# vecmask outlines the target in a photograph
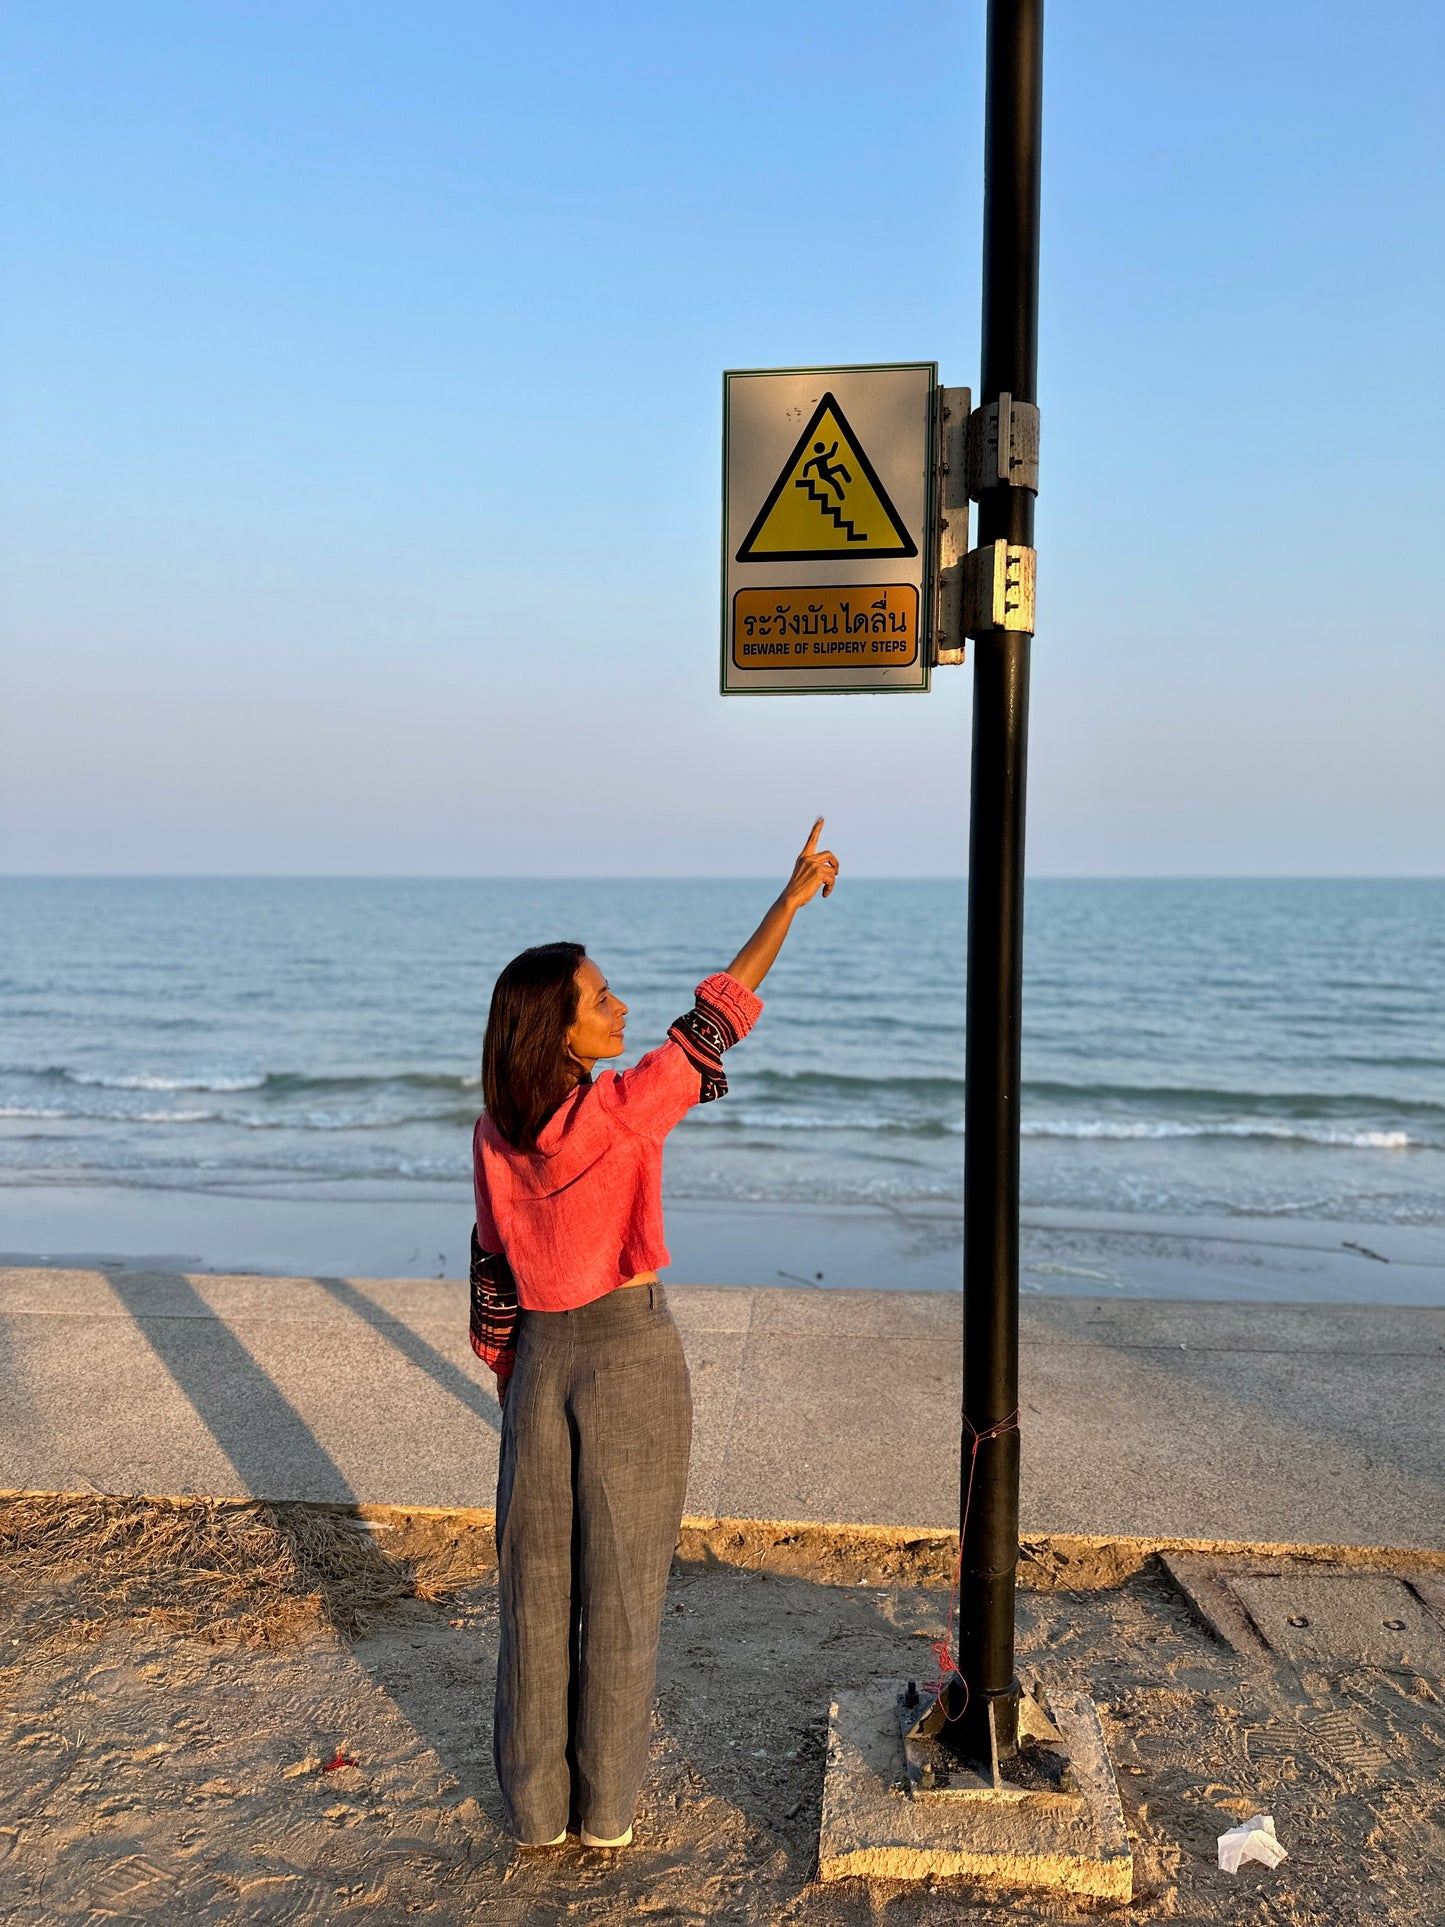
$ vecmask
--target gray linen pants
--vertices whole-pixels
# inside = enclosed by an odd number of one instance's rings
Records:
[[[660,1284],[620,1288],[574,1311],[519,1313],[517,1357],[502,1424],[496,1519],[501,1627],[493,1740],[496,1768],[512,1831],[523,1844],[549,1841],[571,1824],[612,1839],[631,1826],[647,1755],[661,1611],[685,1496],[692,1414],[688,1375],[679,1336]]]

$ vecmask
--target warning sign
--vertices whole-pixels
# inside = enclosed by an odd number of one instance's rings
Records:
[[[839,667],[907,667],[918,660],[918,594],[911,584],[874,585],[847,590],[802,590],[790,595],[773,590],[739,590],[734,599],[732,661],[740,669],[786,666],[814,671]]]
[[[824,394],[737,553],[737,562],[828,560],[844,555],[877,558],[916,556],[918,550],[832,392]]]
[[[936,363],[907,363],[846,368],[733,371],[724,376],[724,488],[721,681],[724,694],[927,691],[930,679],[935,560],[938,546],[935,450],[938,416]]]

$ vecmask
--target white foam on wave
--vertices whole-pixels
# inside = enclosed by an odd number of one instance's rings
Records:
[[[1266,1120],[1191,1122],[1172,1120],[1135,1121],[1131,1120],[1025,1120],[1020,1128],[1022,1136],[1093,1141],[1102,1140],[1131,1141],[1220,1138],[1295,1141],[1334,1148],[1399,1150],[1416,1146],[1420,1142],[1403,1131],[1364,1130],[1354,1131],[1320,1125],[1274,1123]]]
[[[1351,1128],[1320,1123],[1263,1119],[1025,1118],[1020,1134],[1029,1139],[1128,1143],[1222,1140],[1291,1143],[1334,1149],[1395,1152],[1430,1146],[1404,1130]],[[227,1123],[252,1131],[340,1133],[386,1130],[436,1121],[424,1114],[389,1115],[384,1106],[375,1111],[319,1109],[228,1113],[204,1108],[102,1109],[78,1102],[70,1104],[0,1105],[0,1119],[53,1121],[91,1119],[117,1125]],[[894,1132],[912,1136],[934,1132],[963,1135],[961,1117],[897,1116],[859,1110],[796,1110],[744,1104],[710,1107],[696,1114],[695,1123],[763,1132],[813,1134]],[[264,1079],[199,1081],[107,1078],[68,1073],[75,1082],[124,1091],[225,1091],[256,1089]]]
[[[139,1123],[191,1123],[217,1120],[218,1113],[206,1110],[155,1110],[118,1112],[93,1109],[78,1105],[68,1107],[11,1105],[0,1107],[0,1119],[91,1121],[123,1125]]]
[[[148,1073],[117,1075],[66,1070],[63,1074],[67,1080],[78,1085],[110,1089],[163,1092],[181,1091],[236,1092],[262,1088],[266,1081],[265,1075],[171,1077]]]
[[[1401,1130],[1353,1130],[1331,1126],[1258,1120],[1026,1119],[1021,1126],[1022,1137],[1083,1141],[1147,1142],[1151,1141],[1224,1139],[1296,1142],[1322,1147],[1393,1151],[1421,1147],[1424,1142]],[[898,1118],[862,1113],[780,1113],[758,1108],[743,1108],[717,1113],[699,1113],[699,1120],[717,1125],[776,1131],[903,1131],[938,1130],[960,1136],[965,1128],[961,1119]]]
[[[319,1111],[293,1112],[279,1109],[272,1114],[249,1112],[233,1114],[226,1121],[254,1131],[346,1132],[400,1129],[412,1124],[433,1124],[438,1121],[434,1115],[424,1113],[370,1114],[359,1112],[335,1112]]]
[[[842,1112],[830,1114],[797,1111],[783,1112],[761,1109],[740,1108],[719,1113],[701,1110],[695,1114],[698,1122],[720,1125],[731,1125],[757,1129],[823,1131],[854,1130],[858,1131],[913,1130],[935,1127],[935,1120],[888,1117],[871,1114]]]

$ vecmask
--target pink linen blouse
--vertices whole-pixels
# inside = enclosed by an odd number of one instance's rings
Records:
[[[754,993],[724,971],[698,985],[696,1010],[673,1026],[667,1041],[624,1072],[605,1071],[575,1089],[541,1129],[536,1153],[521,1152],[505,1140],[484,1112],[474,1130],[475,1234],[483,1252],[504,1253],[516,1282],[517,1303],[523,1310],[571,1310],[595,1300],[636,1275],[668,1264],[661,1194],[663,1139],[694,1104],[727,1088],[716,1068],[719,1050],[751,1029],[764,1005]]]

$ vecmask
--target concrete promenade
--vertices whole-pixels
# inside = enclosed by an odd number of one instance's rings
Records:
[[[460,1283],[0,1269],[0,1487],[484,1507],[492,1504],[499,1418],[488,1374],[466,1345],[466,1289]],[[1023,1532],[1252,1542],[1440,1548],[1445,1545],[1445,1309],[1028,1297],[1023,1305]],[[688,1509],[691,1516],[950,1527],[957,1517],[960,1304],[952,1293],[670,1286],[692,1371],[697,1421]]]

